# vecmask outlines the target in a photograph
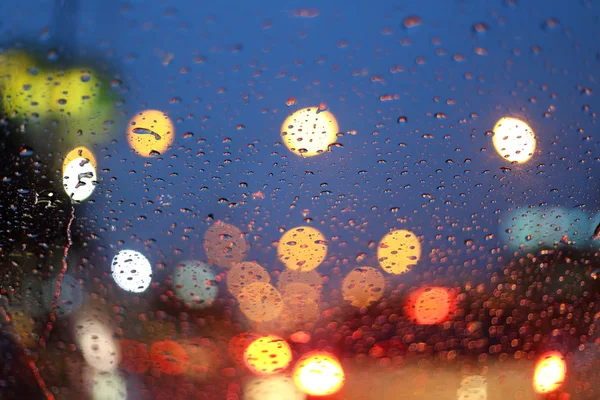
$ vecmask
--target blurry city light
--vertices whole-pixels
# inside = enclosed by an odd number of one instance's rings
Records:
[[[533,380],[533,387],[536,393],[550,393],[560,388],[564,382],[567,369],[564,357],[559,352],[549,352],[542,355],[542,356],[536,365]]]
[[[72,68],[65,71],[59,71],[53,75],[52,87],[50,95],[50,107],[52,111],[59,113],[65,113],[69,115],[75,115],[88,118],[92,115],[100,98],[100,94],[102,82],[97,77],[95,72],[87,68]]]
[[[150,285],[152,278],[152,268],[150,262],[145,256],[138,252],[133,250],[121,250],[114,257],[111,264],[111,271],[113,278],[119,287],[129,292],[140,293],[146,290]]]
[[[453,290],[442,287],[424,287],[410,294],[405,307],[409,316],[419,325],[432,325],[444,322],[452,316],[456,307],[456,298]]]
[[[241,311],[245,314],[247,318],[253,321],[260,322],[273,320],[279,316],[283,309],[283,303],[281,295],[278,290],[269,283],[261,282],[255,282],[243,288],[238,297]]]
[[[404,230],[395,230],[385,235],[381,240],[377,248],[377,256],[380,266],[387,272],[391,274],[402,274],[409,271],[419,262],[421,255],[421,245],[416,235],[410,231]]]
[[[122,357],[120,365],[126,371],[139,374],[142,374],[150,368],[150,358],[148,350],[148,346],[144,343],[142,343],[132,340],[123,339],[119,341]]]
[[[111,372],[117,370],[120,360],[120,348],[114,338],[111,328],[102,321],[92,316],[84,316],[77,319],[75,332],[78,345],[87,364],[95,370],[103,372]]]
[[[302,283],[306,284],[320,292],[322,288],[322,276],[317,272],[315,270],[305,271],[287,269],[280,273],[277,283],[278,289],[282,292],[284,291],[286,286],[295,283]]]
[[[241,232],[237,227],[225,223],[217,222],[208,229],[204,236],[204,248],[207,256],[210,262],[224,268],[230,268],[236,263],[243,261],[249,248],[249,247]]]
[[[242,262],[240,263],[235,263],[231,269],[227,273],[226,285],[228,289],[234,297],[238,297],[243,287],[255,282],[261,282],[270,283],[270,276],[267,270],[255,262]]]
[[[170,118],[163,112],[156,110],[146,110],[137,113],[131,120],[128,125],[127,136],[129,144],[136,153],[144,157],[150,157],[163,154],[173,142],[175,133],[174,126]]]
[[[313,157],[327,150],[331,144],[336,143],[337,134],[339,129],[336,119],[330,112],[317,107],[308,107],[295,112],[286,119],[281,127],[281,136],[284,143],[289,150],[295,154],[304,157]]]
[[[272,375],[274,376],[255,377],[248,381],[244,388],[244,400],[303,400],[306,398],[306,394],[299,390],[290,377],[282,375]]]
[[[77,159],[83,158],[96,169],[98,166],[97,161],[92,151],[84,146],[80,146],[73,149],[67,153],[63,162],[63,172],[69,164],[73,161]]]
[[[0,55],[0,90],[2,93],[2,106],[4,110],[9,116],[24,117],[28,118],[37,115],[42,118],[48,115],[50,111],[50,101],[51,87],[48,73],[40,69],[40,65],[36,62],[35,58],[24,52],[18,51],[9,51]]]
[[[310,395],[319,396],[331,395],[339,391],[343,385],[345,377],[344,372],[338,360],[330,354],[319,352],[315,352],[306,354],[297,361],[293,371],[293,377],[294,381],[300,390]]]
[[[72,160],[64,167],[62,176],[64,189],[71,199],[78,202],[85,201],[94,191],[97,179],[95,166],[86,158],[80,157]]]
[[[510,162],[521,163],[525,163],[533,156],[536,146],[535,134],[528,124],[518,119],[509,117],[504,117],[497,122],[493,129],[494,134],[492,140],[495,148],[499,155]]]
[[[565,247],[570,246],[581,249],[590,243],[594,228],[587,226],[589,218],[586,213],[578,210],[571,210],[560,207],[546,208],[528,207],[511,211],[504,214],[500,225],[499,236],[510,251],[532,251],[542,248]]]
[[[184,261],[175,268],[174,275],[174,282],[175,290],[178,296],[193,308],[203,308],[211,306],[215,299],[218,293],[218,287],[215,274],[211,267],[205,263],[197,261]]]
[[[292,357],[290,346],[284,339],[274,335],[266,335],[258,338],[249,344],[244,353],[244,357],[245,363],[249,370],[254,373],[260,375],[269,375],[284,371],[290,364]]]
[[[379,300],[383,295],[385,283],[383,274],[374,268],[368,267],[357,267],[344,278],[342,285],[342,292],[345,300],[350,301],[353,307],[366,307]]]
[[[93,379],[92,396],[92,400],[125,400],[128,398],[127,393],[127,387],[126,382],[123,377],[115,373],[105,372],[96,372]]]
[[[289,230],[283,234],[278,243],[277,253],[280,260],[284,263],[286,267],[292,270],[305,271],[309,271],[318,267],[326,257],[328,247],[325,237],[321,232],[314,228],[306,226],[301,226]]]
[[[178,375],[184,373],[189,366],[189,358],[184,348],[177,342],[170,340],[165,340],[153,343],[150,349],[150,358],[153,366],[162,372],[168,375]]]
[[[249,332],[244,332],[235,336],[229,340],[228,345],[228,351],[230,358],[234,361],[236,365],[240,366],[245,365],[244,356],[246,349],[249,345],[251,343],[259,337],[257,334]]]

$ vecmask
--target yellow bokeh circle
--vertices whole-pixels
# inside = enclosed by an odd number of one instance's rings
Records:
[[[244,360],[246,365],[251,372],[260,375],[268,375],[284,371],[289,365],[292,358],[292,354],[290,346],[283,338],[273,335],[266,335],[258,338],[251,343],[244,352]]]
[[[344,299],[351,302],[352,306],[357,307],[366,307],[379,300],[383,295],[385,283],[383,274],[374,268],[368,267],[357,267],[344,278],[342,285],[342,291]]]
[[[50,107],[52,111],[75,116],[75,115],[89,118],[96,111],[96,106],[100,98],[101,82],[97,77],[95,72],[87,68],[74,68],[66,71],[61,71],[55,74],[54,73],[50,101]]]
[[[83,146],[80,146],[73,149],[68,153],[63,162],[63,173],[66,168],[73,160],[77,159],[82,158],[86,160],[95,168],[97,168],[97,162],[95,157],[91,150]]]
[[[402,274],[409,271],[419,262],[421,255],[421,245],[416,235],[408,230],[395,230],[385,235],[380,242],[377,249],[377,259],[382,269],[391,274]]]
[[[243,287],[255,282],[261,282],[270,283],[270,277],[267,270],[255,262],[241,262],[239,263],[234,263],[231,269],[227,273],[226,283],[228,289],[234,297],[238,297]]]
[[[10,116],[24,116],[28,117],[36,114],[42,117],[49,115],[50,107],[51,81],[49,78],[49,74],[40,69],[34,58],[23,52],[15,52],[11,51],[0,55],[0,92],[2,92],[2,106],[5,112]]]
[[[327,150],[330,145],[336,142],[338,130],[338,126],[336,118],[328,111],[322,110],[318,107],[308,107],[295,112],[284,121],[281,127],[281,137],[287,148],[295,154],[304,157],[313,157]]]
[[[309,353],[299,359],[294,368],[293,374],[293,378],[298,388],[309,395],[318,396],[324,396],[333,394],[339,391],[343,385],[345,377],[344,372],[338,360],[330,354],[317,352],[315,353]]]
[[[284,305],[281,295],[278,290],[269,283],[261,282],[254,282],[242,288],[238,297],[239,305],[241,310],[247,318],[253,321],[258,322],[270,321],[276,318],[281,314]]]
[[[492,139],[494,147],[499,155],[510,162],[519,163],[526,163],[533,155],[536,148],[536,140],[534,132],[529,125],[519,119],[508,117],[503,117],[495,125],[493,129],[494,133]]]
[[[279,242],[277,250],[279,259],[283,262],[286,267],[292,270],[303,271],[309,271],[318,267],[326,257],[327,253],[327,244],[324,236],[321,232],[314,228],[306,226],[302,226],[291,229],[284,233]]]
[[[314,270],[306,271],[301,271],[297,270],[285,269],[279,276],[277,284],[278,289],[283,292],[288,285],[296,283],[301,283],[306,284],[312,288],[320,292],[322,285],[322,278],[320,274]]]
[[[129,123],[127,131],[128,142],[134,151],[140,155],[146,157],[150,157],[162,154],[166,151],[173,142],[175,133],[173,124],[170,118],[163,112],[156,110],[146,110],[138,113],[133,117]]]

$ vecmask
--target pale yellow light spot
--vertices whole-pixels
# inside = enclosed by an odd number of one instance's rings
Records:
[[[536,146],[536,139],[533,131],[528,124],[516,118],[504,117],[497,122],[493,130],[494,134],[492,138],[493,144],[498,154],[502,157],[510,162],[521,163],[527,162],[534,154]]]
[[[327,251],[327,244],[324,236],[315,228],[304,226],[291,229],[283,234],[279,242],[277,251],[279,259],[291,270],[305,271],[309,271],[318,267],[326,257]]]
[[[321,110],[317,106],[306,108],[299,110],[287,117],[281,127],[281,136],[283,141],[287,148],[295,154],[304,157],[312,157],[328,150],[329,145],[335,143],[338,131],[338,125],[336,119],[329,111]]]
[[[357,267],[344,278],[342,285],[342,291],[344,299],[351,302],[352,306],[357,307],[364,307],[368,306],[372,303],[378,301],[383,295],[385,283],[383,274],[374,268],[368,267]]]
[[[282,292],[284,292],[286,286],[295,283],[303,283],[308,285],[318,291],[320,291],[322,287],[322,278],[320,274],[314,270],[305,271],[286,269],[279,276],[277,284],[278,289]]]
[[[135,115],[130,121],[127,132],[128,142],[135,152],[144,157],[151,157],[164,153],[173,142],[175,133],[174,126],[170,118],[163,112],[156,110],[145,110]]]
[[[409,271],[419,262],[421,255],[421,245],[416,235],[410,231],[404,230],[395,230],[385,235],[380,242],[377,249],[377,256],[380,266],[387,272],[391,274],[402,274]]]
[[[50,98],[51,88],[48,74],[39,68],[34,58],[23,52],[13,52],[11,51],[0,55],[0,90],[2,93],[2,105],[5,112],[10,116],[15,116],[30,117],[36,114],[40,117],[44,117],[48,115],[50,111]]]
[[[281,313],[283,309],[283,303],[281,295],[278,290],[269,283],[261,282],[254,282],[242,288],[238,297],[239,304],[241,311],[245,314],[247,318],[253,321],[259,322],[272,320],[278,317]]]
[[[241,262],[239,263],[234,263],[232,268],[227,273],[227,277],[226,281],[227,287],[234,297],[238,297],[243,287],[255,282],[261,282],[270,283],[270,277],[268,271],[257,263],[251,262]]]
[[[66,71],[61,71],[53,75],[52,89],[50,100],[50,107],[52,111],[74,116],[81,116],[88,119],[95,112],[96,106],[100,98],[101,83],[97,77],[95,72],[87,68],[74,68]]]

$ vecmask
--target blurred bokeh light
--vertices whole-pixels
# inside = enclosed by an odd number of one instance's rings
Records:
[[[387,272],[391,274],[403,274],[411,270],[419,262],[421,255],[421,245],[416,235],[410,231],[404,230],[394,230],[385,235],[381,240],[377,248],[377,256],[380,266]]]
[[[325,238],[320,231],[314,228],[306,226],[301,226],[289,230],[285,232],[278,242],[277,253],[279,258],[289,270],[308,271],[313,270],[321,264],[327,255],[327,243]]]
[[[131,292],[140,293],[146,290],[150,285],[152,278],[152,268],[148,259],[142,254],[136,251],[127,249],[119,251],[112,260],[111,267],[111,272],[114,280],[121,289]]]
[[[493,129],[494,134],[492,138],[493,144],[498,154],[503,158],[512,163],[526,163],[533,155],[536,148],[536,139],[533,130],[524,122],[518,119],[510,117],[504,117],[497,122]]]
[[[258,338],[251,342],[245,350],[244,355],[245,363],[249,370],[255,374],[262,375],[269,375],[282,372],[288,367],[291,361],[292,357],[290,346],[284,339],[274,335],[266,335]]]
[[[328,150],[330,145],[336,142],[338,127],[337,121],[334,116],[330,112],[319,107],[308,107],[295,112],[284,121],[281,127],[281,136],[284,143],[289,150],[298,156],[307,157],[312,157]]]
[[[330,354],[319,352],[315,352],[306,354],[299,359],[296,364],[293,371],[293,379],[297,386],[305,393],[315,396],[324,396],[333,394],[337,392],[342,388],[345,378],[344,372],[338,360]]]
[[[162,155],[174,141],[175,133],[174,126],[170,118],[163,112],[156,110],[144,110],[136,114],[130,121],[128,126],[127,137],[130,145],[135,152],[144,157],[152,157]]]

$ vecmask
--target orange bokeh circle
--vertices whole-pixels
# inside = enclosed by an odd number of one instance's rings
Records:
[[[456,310],[456,296],[454,290],[443,287],[423,287],[413,292],[409,297],[405,307],[408,314],[414,322],[420,325],[432,325],[442,323],[451,318]]]
[[[186,371],[189,365],[189,358],[184,348],[179,344],[170,340],[166,340],[153,343],[150,350],[150,357],[153,365],[162,372],[169,375],[176,375],[181,374]]]
[[[136,114],[129,123],[127,133],[128,142],[134,151],[138,154],[144,157],[150,157],[162,154],[166,151],[173,142],[175,132],[173,122],[164,112],[156,110],[144,110]]]

